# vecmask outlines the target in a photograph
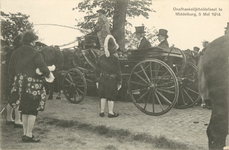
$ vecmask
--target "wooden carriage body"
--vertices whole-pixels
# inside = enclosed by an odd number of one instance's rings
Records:
[[[137,50],[129,50],[127,53],[127,57],[120,59],[120,63],[122,72],[122,75],[126,82],[122,82],[126,84],[127,90],[126,94],[129,96],[137,108],[146,114],[156,116],[167,113],[172,108],[188,108],[193,106],[199,101],[199,95],[197,85],[198,84],[197,77],[197,70],[195,65],[187,61],[184,53],[180,49],[172,47],[167,49],[163,49],[159,47],[150,47],[152,48]],[[88,45],[86,41],[81,41],[79,47],[84,57],[85,61],[89,64],[90,68],[78,67],[69,70],[65,75],[63,81],[64,92],[67,99],[73,103],[78,103],[82,101],[86,95],[88,85],[89,86],[95,86],[95,73],[96,65],[99,55],[98,56],[99,49],[98,45],[94,44]]]

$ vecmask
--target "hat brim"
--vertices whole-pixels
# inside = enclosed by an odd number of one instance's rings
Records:
[[[170,36],[167,35],[164,37],[168,38]],[[157,34],[158,37],[160,35],[165,36],[161,34]]]
[[[147,33],[145,31],[143,32],[135,32],[135,34],[140,33]]]

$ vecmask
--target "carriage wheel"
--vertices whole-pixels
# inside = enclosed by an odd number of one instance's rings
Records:
[[[183,74],[182,75],[178,75],[179,91],[179,96],[177,104],[173,107],[177,108],[182,109],[191,107],[195,105],[200,100],[200,96],[198,90],[198,82],[197,69],[195,65],[193,63],[187,62],[184,68]],[[178,73],[178,69],[179,70],[178,68],[176,72],[175,70],[175,73]],[[179,64],[178,67],[179,69]]]
[[[68,101],[75,104],[79,103],[83,100],[86,95],[87,90],[86,81],[86,80],[83,73],[80,70],[76,69],[72,69],[68,71],[67,72],[63,78],[63,92]]]
[[[160,60],[154,59],[150,60],[146,60],[139,63],[135,66],[131,72],[128,82],[128,91],[133,102],[138,109],[144,113],[148,115],[156,116],[164,114],[168,112],[175,104],[177,100],[179,94],[178,83],[177,79],[174,73],[170,67],[167,64]]]

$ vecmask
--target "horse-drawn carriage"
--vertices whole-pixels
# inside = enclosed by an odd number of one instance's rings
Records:
[[[128,86],[126,93],[131,99],[137,108],[145,114],[156,116],[167,113],[172,108],[189,108],[196,104],[200,98],[199,95],[197,86],[198,82],[197,77],[197,70],[195,65],[187,61],[184,52],[174,47],[164,49],[157,47],[150,47],[152,48],[137,50],[132,50],[127,52],[127,57],[120,59],[120,62],[123,78],[128,79],[122,83]],[[64,74],[62,86],[64,95],[72,103],[80,103],[85,98],[87,91],[87,87],[91,86],[95,86],[95,75],[96,63],[98,59],[98,54],[99,48],[96,35],[87,35],[84,41],[79,40],[79,48],[88,64],[90,64],[90,68],[78,67],[69,70]]]

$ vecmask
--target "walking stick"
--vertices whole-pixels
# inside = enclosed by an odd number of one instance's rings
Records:
[[[6,108],[5,106],[1,111],[0,114],[1,115],[4,111]]]

